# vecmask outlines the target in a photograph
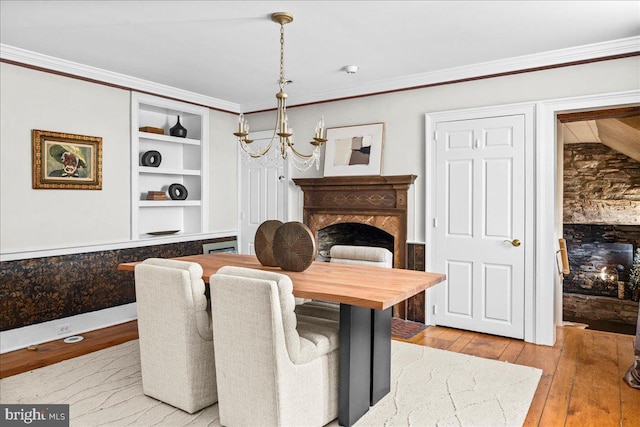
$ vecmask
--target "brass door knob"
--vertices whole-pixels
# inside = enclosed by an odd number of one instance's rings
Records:
[[[519,239],[516,239],[512,240],[504,240],[504,242],[507,242],[512,244],[512,246],[517,247],[521,245],[521,243]]]

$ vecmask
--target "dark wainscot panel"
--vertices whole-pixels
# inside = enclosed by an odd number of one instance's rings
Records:
[[[426,271],[426,266],[425,245],[420,243],[408,243],[407,248],[407,268],[411,270],[422,271]],[[407,312],[406,316],[407,320],[424,323],[426,318],[425,311],[425,300],[426,298],[425,291],[423,291],[408,300],[407,305]]]
[[[165,258],[199,254],[203,252],[203,244],[235,240],[235,237],[190,241],[150,246],[47,257],[0,262],[0,331],[8,330],[57,319],[135,302],[134,276],[129,272],[117,271],[118,263],[137,261],[152,257],[160,257]]]

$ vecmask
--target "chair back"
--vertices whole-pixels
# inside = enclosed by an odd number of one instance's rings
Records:
[[[275,272],[231,266],[224,266],[210,277],[210,286],[214,329],[215,355],[218,383],[220,423],[224,425],[325,425],[337,415],[338,341],[337,328],[333,329],[324,322],[307,319],[299,324],[294,309],[293,284],[288,276]]]
[[[389,268],[393,268],[393,254],[385,248],[378,247],[339,245],[334,245],[330,251],[331,262],[336,263],[362,265],[368,265]]]
[[[273,336],[284,343],[288,354],[292,362],[296,363],[300,361],[300,338],[296,328],[295,301],[293,294],[293,285],[290,278],[284,274],[254,269],[231,266],[224,266],[215,275],[211,276],[210,283],[213,301],[218,301],[214,296],[214,290],[217,297],[226,300],[235,300],[236,308],[242,310],[257,323],[249,327],[249,318],[242,329],[255,331],[260,330],[268,336]],[[217,305],[225,306],[221,302]],[[268,320],[268,324],[264,323]]]
[[[145,394],[191,413],[217,402],[217,394],[214,358],[213,335],[210,307],[205,294],[205,286],[202,277],[203,271],[201,265],[194,263],[168,259],[150,258],[135,266],[135,283],[143,390]]]

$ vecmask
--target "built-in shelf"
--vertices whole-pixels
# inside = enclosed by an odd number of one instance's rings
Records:
[[[131,235],[133,240],[158,238],[166,235],[152,235],[147,233],[165,230],[180,230],[171,236],[203,234],[208,231],[208,180],[209,156],[208,151],[209,109],[143,94],[132,93],[132,127],[131,176],[132,197],[131,201],[132,217]],[[146,200],[149,192],[163,192],[169,197],[169,187],[173,184],[179,184],[185,187],[188,197],[184,200]],[[150,151],[158,151],[159,164],[155,167],[143,166],[141,160],[144,154]],[[187,130],[187,138],[171,136],[170,130],[177,122],[180,115],[180,122]],[[164,134],[139,131],[140,127],[150,127],[163,130]]]
[[[139,166],[138,173],[145,174],[152,174],[175,175],[181,175],[198,176],[202,174],[200,170],[183,169],[163,168],[157,167]]]
[[[175,137],[174,136],[144,132],[138,131],[138,138],[141,140],[147,140],[165,142],[182,144],[191,145],[199,145],[201,144],[200,140],[196,139]]]
[[[201,206],[201,200],[140,200],[138,206],[142,208],[148,207],[150,208],[165,207],[178,207],[197,206]]]

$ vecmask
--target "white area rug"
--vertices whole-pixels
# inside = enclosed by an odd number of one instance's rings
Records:
[[[391,392],[359,420],[356,426],[518,426],[523,424],[542,372],[538,369],[464,355],[396,341],[392,341],[392,379]],[[217,404],[191,415],[142,394],[139,356],[138,340],[0,380],[0,403],[49,404],[70,403],[71,427],[113,426],[219,426]],[[336,420],[330,426],[338,425]]]

